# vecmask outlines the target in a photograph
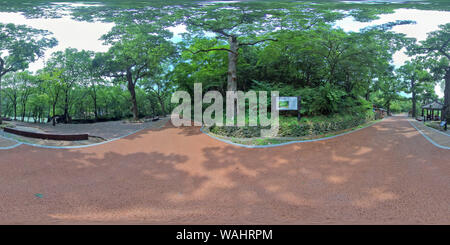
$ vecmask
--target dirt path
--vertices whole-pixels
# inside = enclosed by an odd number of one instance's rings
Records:
[[[248,149],[226,144],[201,133],[198,128],[174,128],[170,126],[159,129],[145,130],[117,141],[88,148],[64,150],[44,149],[23,145],[0,153],[0,224],[70,224],[99,223],[178,224],[384,224],[450,224],[450,150],[437,148],[429,142],[403,118],[393,117],[360,131],[324,141],[293,144],[274,148]]]

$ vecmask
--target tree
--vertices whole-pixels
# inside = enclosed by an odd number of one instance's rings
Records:
[[[59,77],[61,80],[62,89],[62,93],[64,101],[63,105],[64,115],[64,122],[67,123],[70,121],[70,108],[74,101],[73,90],[74,87],[82,83],[88,72],[88,68],[91,62],[90,57],[92,56],[92,52],[84,51],[86,50],[79,51],[73,48],[67,48],[64,52],[60,51],[53,53],[52,58],[48,61],[47,66],[51,69],[56,69],[60,71]]]
[[[61,78],[60,78],[62,71],[58,69],[53,69],[51,70],[50,71],[48,67],[46,69],[39,72],[38,79],[41,80],[41,83],[45,90],[48,96],[48,99],[52,109],[52,114],[51,114],[53,118],[52,121],[53,126],[57,125],[56,124],[56,117],[55,119],[56,111],[56,106],[60,98],[61,94],[63,90],[63,86]]]
[[[412,111],[412,117],[414,118],[416,117],[417,107],[416,109],[417,95],[423,93],[425,84],[428,83],[433,83],[432,77],[425,69],[425,68],[421,62],[417,60],[408,61],[396,71],[402,80],[402,85],[405,91],[406,92],[411,93]]]
[[[450,23],[439,26],[440,30],[435,31],[429,33],[426,40],[420,42],[420,44],[412,46],[408,50],[410,55],[415,55],[417,54],[426,56],[424,58],[428,60],[428,64],[433,72],[435,79],[445,81],[444,96],[444,103],[443,118],[446,118],[446,122],[450,122]]]
[[[377,95],[377,97],[381,99],[382,106],[387,110],[388,115],[392,114],[391,113],[391,106],[393,102],[397,100],[401,100],[401,96],[399,94],[402,88],[401,89],[401,84],[398,82],[397,77],[393,76],[388,76],[390,77],[384,77],[378,81],[376,87],[379,91]]]
[[[22,113],[22,123],[25,119],[26,113],[26,108],[29,97],[33,92],[35,85],[35,77],[31,74],[28,72],[22,72],[18,74],[17,74],[19,78],[20,82],[19,88],[21,92],[20,91],[19,101],[21,105]]]
[[[161,112],[164,117],[167,113],[167,112],[165,104],[166,100],[169,96],[172,91],[172,84],[169,79],[168,75],[160,74],[162,75],[152,77],[152,78],[147,79],[145,84],[144,85],[145,89],[147,90],[149,94],[154,96],[156,97],[161,108]],[[152,100],[150,98],[150,104],[152,104]]]
[[[171,33],[154,25],[120,25],[116,26],[107,34],[102,37],[106,44],[112,45],[106,54],[97,54],[94,62],[95,66],[104,68],[102,73],[107,76],[114,78],[117,82],[125,81],[127,84],[127,88],[131,96],[132,111],[134,120],[138,119],[139,115],[135,89],[138,83],[142,78],[151,76],[158,72],[160,65],[174,55],[176,51],[175,47],[169,40]]]
[[[50,33],[46,31],[30,28],[24,25],[4,24],[0,23],[0,101],[1,103],[1,80],[4,75],[8,73],[26,69],[29,63],[33,62],[37,59],[42,56],[45,49],[55,46],[57,43],[56,39],[47,37]],[[2,107],[0,103],[0,115],[2,114]],[[2,122],[1,115],[0,117],[0,125]]]
[[[313,10],[293,4],[288,5],[272,3],[271,4],[261,3],[239,3],[224,5],[218,4],[186,9],[182,10],[181,18],[181,22],[186,25],[189,32],[197,37],[205,36],[207,32],[214,33],[215,42],[211,43],[207,46],[201,47],[195,50],[189,50],[194,54],[203,52],[220,51],[226,51],[228,54],[227,91],[236,91],[238,86],[237,69],[238,58],[240,49],[246,46],[254,46],[269,41],[277,41],[275,29],[279,29],[282,32],[287,29],[304,30],[308,29],[319,23],[335,20],[340,15],[331,13],[326,11]],[[228,47],[223,47],[221,40],[226,41]]]
[[[17,111],[18,99],[20,92],[19,88],[20,84],[19,78],[17,74],[18,73],[9,73],[11,74],[7,74],[4,78],[5,87],[3,92],[4,92],[12,105],[13,115],[13,119],[17,121]]]
[[[33,118],[35,123],[40,123],[42,119],[44,119],[45,112],[49,105],[49,97],[47,94],[38,92],[31,95],[29,101],[29,107],[31,111],[31,114]]]

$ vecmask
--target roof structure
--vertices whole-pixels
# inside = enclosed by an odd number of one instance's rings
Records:
[[[431,103],[426,105],[422,106],[422,109],[427,109],[442,110],[443,108],[443,104],[439,102],[435,101]]]

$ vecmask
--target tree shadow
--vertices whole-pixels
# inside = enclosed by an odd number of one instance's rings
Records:
[[[185,137],[183,130],[195,131],[199,129],[162,128],[140,133],[136,136],[96,147],[66,150],[43,149],[26,146],[21,146],[2,155],[0,167],[0,196],[6,197],[0,205],[0,220],[4,223],[49,223],[53,224],[107,223],[184,224],[337,224],[445,223],[450,217],[446,197],[450,195],[448,188],[449,152],[434,147],[405,122],[385,121],[368,128],[329,140],[294,144],[271,148],[249,149],[223,143],[200,133]],[[35,193],[42,193],[44,198],[35,198]]]

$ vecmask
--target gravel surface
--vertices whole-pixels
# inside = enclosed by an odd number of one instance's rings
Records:
[[[179,128],[168,126],[158,129],[146,130],[113,142],[88,148],[64,150],[42,149],[24,145],[0,153],[0,224],[7,224],[450,224],[450,150],[437,148],[429,142],[402,117],[392,117],[369,127],[350,134],[323,141],[292,144],[274,148],[248,149],[226,144],[201,133],[197,127]]]

